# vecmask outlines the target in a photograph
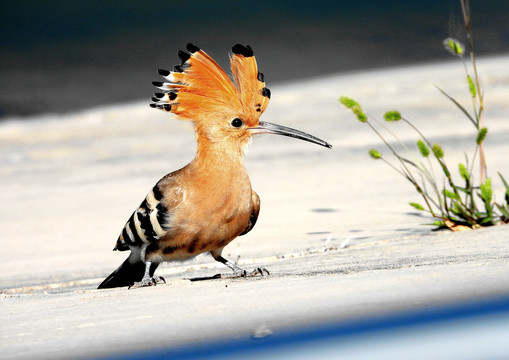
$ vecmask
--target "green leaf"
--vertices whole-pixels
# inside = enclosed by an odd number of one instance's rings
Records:
[[[453,201],[453,206],[450,210],[456,215],[470,223],[474,222],[474,218],[472,212],[467,209],[460,203],[456,200]]]
[[[430,153],[430,151],[428,147],[426,145],[422,140],[418,140],[417,143],[417,145],[422,156],[424,157],[428,157]]]
[[[459,172],[462,178],[468,183],[470,180],[470,176],[467,169],[465,165],[461,163],[460,162],[458,166],[459,168]]]
[[[445,225],[443,221],[434,221],[432,225],[439,227],[444,227]]]
[[[481,192],[479,196],[480,196],[483,201],[484,202],[486,211],[489,217],[492,217],[493,206],[492,205],[492,193],[493,193],[491,185],[491,179],[487,178],[484,184],[480,184],[480,190]]]
[[[489,203],[485,203],[485,207],[488,215],[491,216],[492,216],[493,208],[492,204],[490,201]]]
[[[507,191],[508,189],[509,191],[509,185],[505,179],[499,171],[498,173]]]
[[[450,177],[450,172],[447,167],[443,161],[439,160],[439,164],[440,164],[445,176],[449,179]]]
[[[484,224],[494,225],[493,218],[490,216],[487,217],[481,220],[480,225],[486,225]]]
[[[360,107],[360,104],[354,100],[345,96],[343,96],[339,98],[339,101],[345,106],[350,109],[351,109],[356,106]]]
[[[464,46],[457,40],[453,38],[446,38],[443,42],[444,47],[452,54],[459,57],[462,57],[464,53]]]
[[[505,198],[507,204],[509,204],[509,186],[507,182],[500,172],[498,172],[499,175],[506,189]]]
[[[423,206],[422,205],[418,203],[410,202],[409,205],[410,205],[416,209],[422,211],[424,211],[425,210]]]
[[[401,114],[397,111],[387,111],[384,115],[384,119],[389,122],[394,121],[398,121],[402,119]]]
[[[479,212],[475,212],[474,214],[477,218],[481,219],[479,218],[483,218],[487,216],[488,214],[485,212],[477,211]]]
[[[499,210],[505,218],[509,219],[509,208],[508,210],[507,206],[503,206],[497,203],[496,204],[496,205]]]
[[[435,143],[432,147],[433,152],[437,158],[441,159],[444,155],[444,154],[443,150],[440,145]]]
[[[486,127],[484,127],[479,130],[476,140],[476,142],[479,146],[486,137],[488,130]]]
[[[455,194],[456,193],[450,191],[446,189],[443,189],[443,194],[447,197],[454,200],[459,200],[459,196]]]
[[[445,96],[455,104],[470,120],[474,125],[477,129],[477,122],[468,112],[461,104],[453,98],[440,88],[437,85],[438,90]]]
[[[491,203],[492,197],[492,193],[493,193],[491,185],[491,178],[487,178],[484,184],[480,184],[481,195],[480,193],[480,195],[483,201],[487,204]]]
[[[470,75],[467,75],[468,85],[469,83],[469,89],[472,97],[475,98],[476,98],[477,92],[477,90],[472,78],[471,77]]]
[[[450,211],[456,215],[461,216],[462,216],[462,213],[457,203],[455,202],[454,201],[452,208],[451,206]]]
[[[379,159],[383,156],[382,155],[379,151],[375,149],[371,149],[370,151],[369,149],[369,155],[374,159]]]

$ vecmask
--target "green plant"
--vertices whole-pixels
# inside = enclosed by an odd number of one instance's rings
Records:
[[[499,172],[499,176],[506,189],[504,202],[494,202],[491,180],[488,176],[484,148],[484,144],[488,131],[484,124],[483,115],[484,111],[483,94],[479,81],[470,24],[470,5],[468,0],[460,0],[470,56],[471,65],[473,69],[473,79],[470,74],[464,57],[465,48],[457,39],[447,38],[443,42],[446,49],[454,55],[462,59],[466,75],[467,82],[472,101],[472,110],[468,111],[465,107],[439,87],[440,92],[456,105],[476,129],[475,149],[471,162],[466,156],[466,164],[458,163],[458,170],[463,186],[457,184],[454,179],[444,157],[444,151],[439,144],[430,142],[427,137],[423,135],[419,129],[397,111],[388,111],[383,115],[386,122],[402,121],[412,128],[418,135],[417,148],[422,160],[412,160],[399,154],[394,146],[390,144],[373,123],[374,118],[364,112],[360,104],[353,99],[343,96],[338,100],[345,106],[352,111],[359,121],[368,125],[384,143],[399,163],[399,167],[386,160],[378,150],[373,149],[369,151],[371,157],[385,162],[412,183],[417,191],[423,199],[424,205],[412,201],[410,205],[420,211],[426,211],[436,219],[434,225],[457,231],[509,222],[509,185]],[[475,185],[473,170],[477,155],[479,155],[479,184]],[[433,162],[442,171],[443,177],[439,183],[434,173]]]

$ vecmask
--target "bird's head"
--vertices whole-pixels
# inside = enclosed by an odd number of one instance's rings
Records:
[[[188,52],[181,51],[177,52],[182,64],[174,66],[174,71],[159,70],[159,74],[165,78],[166,82],[152,83],[162,91],[154,94],[151,106],[176,115],[181,119],[194,121],[198,139],[225,146],[232,149],[238,150],[242,153],[253,135],[263,133],[268,133],[288,136],[308,141],[330,148],[330,144],[309,134],[288,127],[260,121],[260,117],[268,105],[271,93],[269,89],[265,87],[264,75],[258,71],[256,61],[250,46],[238,44],[232,47],[231,64],[232,78],[206,53],[195,45],[188,43],[187,48]]]

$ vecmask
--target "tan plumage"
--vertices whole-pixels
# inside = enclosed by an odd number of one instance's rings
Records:
[[[160,278],[154,278],[153,274],[159,263],[164,261],[185,260],[202,253],[208,252],[217,260],[228,266],[239,276],[246,276],[247,273],[221,256],[222,249],[235,238],[250,231],[256,222],[260,208],[260,199],[253,190],[243,162],[244,151],[253,133],[271,133],[295,137],[329,147],[324,141],[293,129],[259,121],[269,102],[270,92],[265,86],[263,74],[259,73],[252,49],[247,45],[235,45],[232,49],[231,64],[233,81],[213,59],[195,45],[188,44],[187,48],[190,53],[178,52],[183,64],[175,66],[175,71],[158,70],[168,82],[153,84],[164,92],[154,94],[152,107],[175,114],[178,118],[194,121],[197,141],[197,153],[193,161],[183,168],[167,175],[158,182],[126,223],[118,239],[114,250],[132,250],[129,258],[100,284],[99,288],[155,285]],[[264,275],[264,270],[258,269],[258,273]]]

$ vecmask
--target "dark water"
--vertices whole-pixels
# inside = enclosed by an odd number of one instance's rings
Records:
[[[48,112],[64,112],[104,104],[119,103],[149,97],[154,90],[150,81],[159,80],[156,68],[170,68],[179,61],[175,51],[185,48],[187,42],[195,43],[209,53],[223,66],[227,66],[227,54],[234,43],[246,43],[252,46],[269,87],[271,83],[332,73],[429,61],[450,58],[440,43],[449,35],[461,37],[462,22],[459,1],[400,1],[324,1],[143,1],[125,0],[120,2],[83,0],[63,1],[5,1],[0,2],[0,117]],[[476,48],[479,55],[509,53],[509,3],[505,0],[475,1],[472,5],[473,29]]]

